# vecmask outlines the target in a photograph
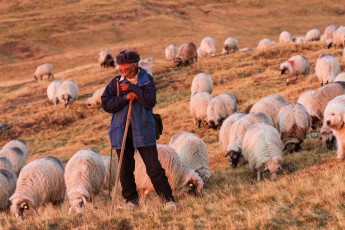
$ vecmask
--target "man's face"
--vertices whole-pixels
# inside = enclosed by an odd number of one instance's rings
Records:
[[[135,77],[136,73],[136,65],[134,64],[126,63],[124,64],[118,65],[117,68],[119,71],[121,75],[121,77],[131,79]]]

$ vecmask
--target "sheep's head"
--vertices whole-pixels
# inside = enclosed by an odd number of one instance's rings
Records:
[[[235,168],[236,168],[238,164],[238,163],[243,157],[241,153],[242,151],[240,147],[238,150],[239,151],[231,150],[224,156],[228,157],[229,161],[234,169]]]
[[[292,72],[292,67],[290,63],[286,62],[285,62],[281,64],[279,69],[280,69],[282,75],[285,74],[288,69],[289,72],[289,76]]]
[[[282,160],[275,156],[265,164],[265,166],[264,171],[268,171],[269,172],[271,176],[270,177],[271,180],[276,180],[277,178],[277,172],[282,169],[281,164],[282,164]]]
[[[183,183],[181,188],[180,188],[178,193],[177,196],[184,194],[202,195],[203,185],[204,185],[203,181],[199,175],[199,174],[194,171],[195,170],[190,170],[190,171],[184,178],[184,183]]]
[[[70,104],[70,103],[72,100],[72,99],[71,95],[67,94],[63,94],[61,98],[63,100],[65,108],[66,107]]]
[[[173,60],[174,63],[176,67],[178,67],[182,65],[183,63],[182,59],[178,57],[175,57]]]
[[[56,105],[60,102],[59,101],[58,97],[56,97],[52,99],[51,102],[55,105]]]
[[[35,210],[33,206],[31,201],[27,198],[17,197],[11,197],[10,200],[11,205],[10,208],[10,212],[16,216],[18,218],[24,219],[24,218]]]
[[[87,108],[93,108],[95,106],[93,102],[92,98],[88,98],[86,102]]]
[[[69,196],[70,204],[70,206],[68,214],[71,214],[72,210],[75,209],[77,213],[83,214],[85,211],[86,205],[87,207],[87,202],[85,196],[80,193],[74,193]]]

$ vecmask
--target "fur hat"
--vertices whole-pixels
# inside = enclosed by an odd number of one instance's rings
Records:
[[[132,50],[122,50],[116,57],[116,64],[120,64],[119,65],[127,63],[138,63],[140,61],[140,57],[139,53],[136,52]]]

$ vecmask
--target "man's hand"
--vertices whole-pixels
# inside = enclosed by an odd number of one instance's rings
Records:
[[[122,92],[126,92],[128,89],[129,84],[125,83],[123,83],[119,85]]]
[[[138,99],[138,97],[135,93],[131,92],[126,95],[126,99],[130,101],[134,101],[134,100]]]

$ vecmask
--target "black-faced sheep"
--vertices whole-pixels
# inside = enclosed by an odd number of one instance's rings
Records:
[[[72,80],[67,80],[63,82],[59,88],[58,93],[58,97],[60,102],[63,103],[64,106],[67,107],[76,100],[78,99],[79,95],[79,89],[77,84]]]
[[[223,49],[221,53],[223,55],[224,55],[238,51],[238,41],[237,39],[232,37],[228,37],[224,42]]]
[[[109,48],[105,48],[101,50],[99,54],[99,58],[98,60],[101,67],[106,68],[111,67],[115,67],[115,62],[113,58],[112,53]]]

